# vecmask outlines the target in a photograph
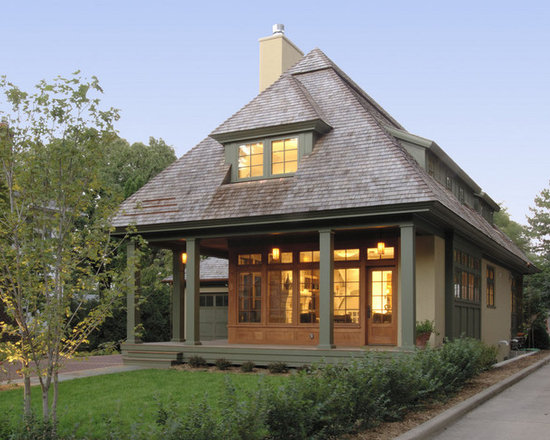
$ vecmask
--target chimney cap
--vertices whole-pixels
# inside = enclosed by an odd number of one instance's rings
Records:
[[[282,34],[284,35],[284,24],[274,24],[272,27],[273,35]]]

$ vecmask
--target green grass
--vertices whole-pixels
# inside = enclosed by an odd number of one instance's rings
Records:
[[[125,431],[130,431],[131,427],[140,424],[154,424],[160,400],[168,405],[173,401],[183,413],[186,404],[198,399],[203,399],[206,394],[209,405],[216,407],[225,388],[225,377],[229,376],[239,392],[244,395],[247,390],[254,390],[260,379],[276,384],[283,383],[287,378],[283,376],[263,376],[225,373],[173,370],[140,370],[136,371],[77,379],[60,383],[58,408],[59,430],[61,434],[73,433],[80,437],[86,435],[96,438],[106,438],[109,423],[123,424]],[[13,424],[21,421],[23,389],[18,389],[0,392],[0,414],[7,414]],[[33,407],[36,414],[41,414],[41,396],[39,387],[33,387],[32,393]]]

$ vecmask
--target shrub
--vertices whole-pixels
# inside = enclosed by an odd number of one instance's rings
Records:
[[[207,366],[207,362],[206,361],[203,357],[199,356],[193,356],[191,357],[190,357],[188,362],[191,367],[195,368],[199,368]]]
[[[240,366],[240,370],[243,372],[250,372],[254,371],[254,367],[255,367],[254,363],[250,361],[246,361]]]
[[[267,367],[271,374],[278,374],[287,373],[288,371],[288,367],[286,363],[282,362],[273,362],[275,363],[270,363]]]
[[[223,358],[219,358],[221,359],[217,359],[215,362],[216,367],[220,370],[227,370],[230,368],[232,364],[227,360]]]
[[[546,330],[544,323],[540,321],[535,321],[535,322],[529,332],[528,339],[529,343],[533,342],[533,348],[546,349],[550,348],[550,338]]]

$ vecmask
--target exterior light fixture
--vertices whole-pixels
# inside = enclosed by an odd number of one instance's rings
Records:
[[[383,255],[385,251],[385,243],[383,242],[378,242],[377,245],[378,254],[381,255]]]
[[[187,252],[186,254],[185,252],[181,254],[181,260],[183,264],[186,264],[187,262]]]
[[[273,260],[279,260],[280,256],[280,249],[278,248],[273,248],[272,251],[272,256]]]

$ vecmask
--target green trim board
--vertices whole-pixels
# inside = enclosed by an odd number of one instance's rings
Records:
[[[222,144],[226,144],[230,142],[236,142],[247,141],[254,139],[266,137],[281,136],[302,132],[315,132],[321,134],[327,133],[333,128],[321,119],[315,119],[313,120],[258,128],[246,130],[236,131],[230,133],[210,134],[210,136]]]

